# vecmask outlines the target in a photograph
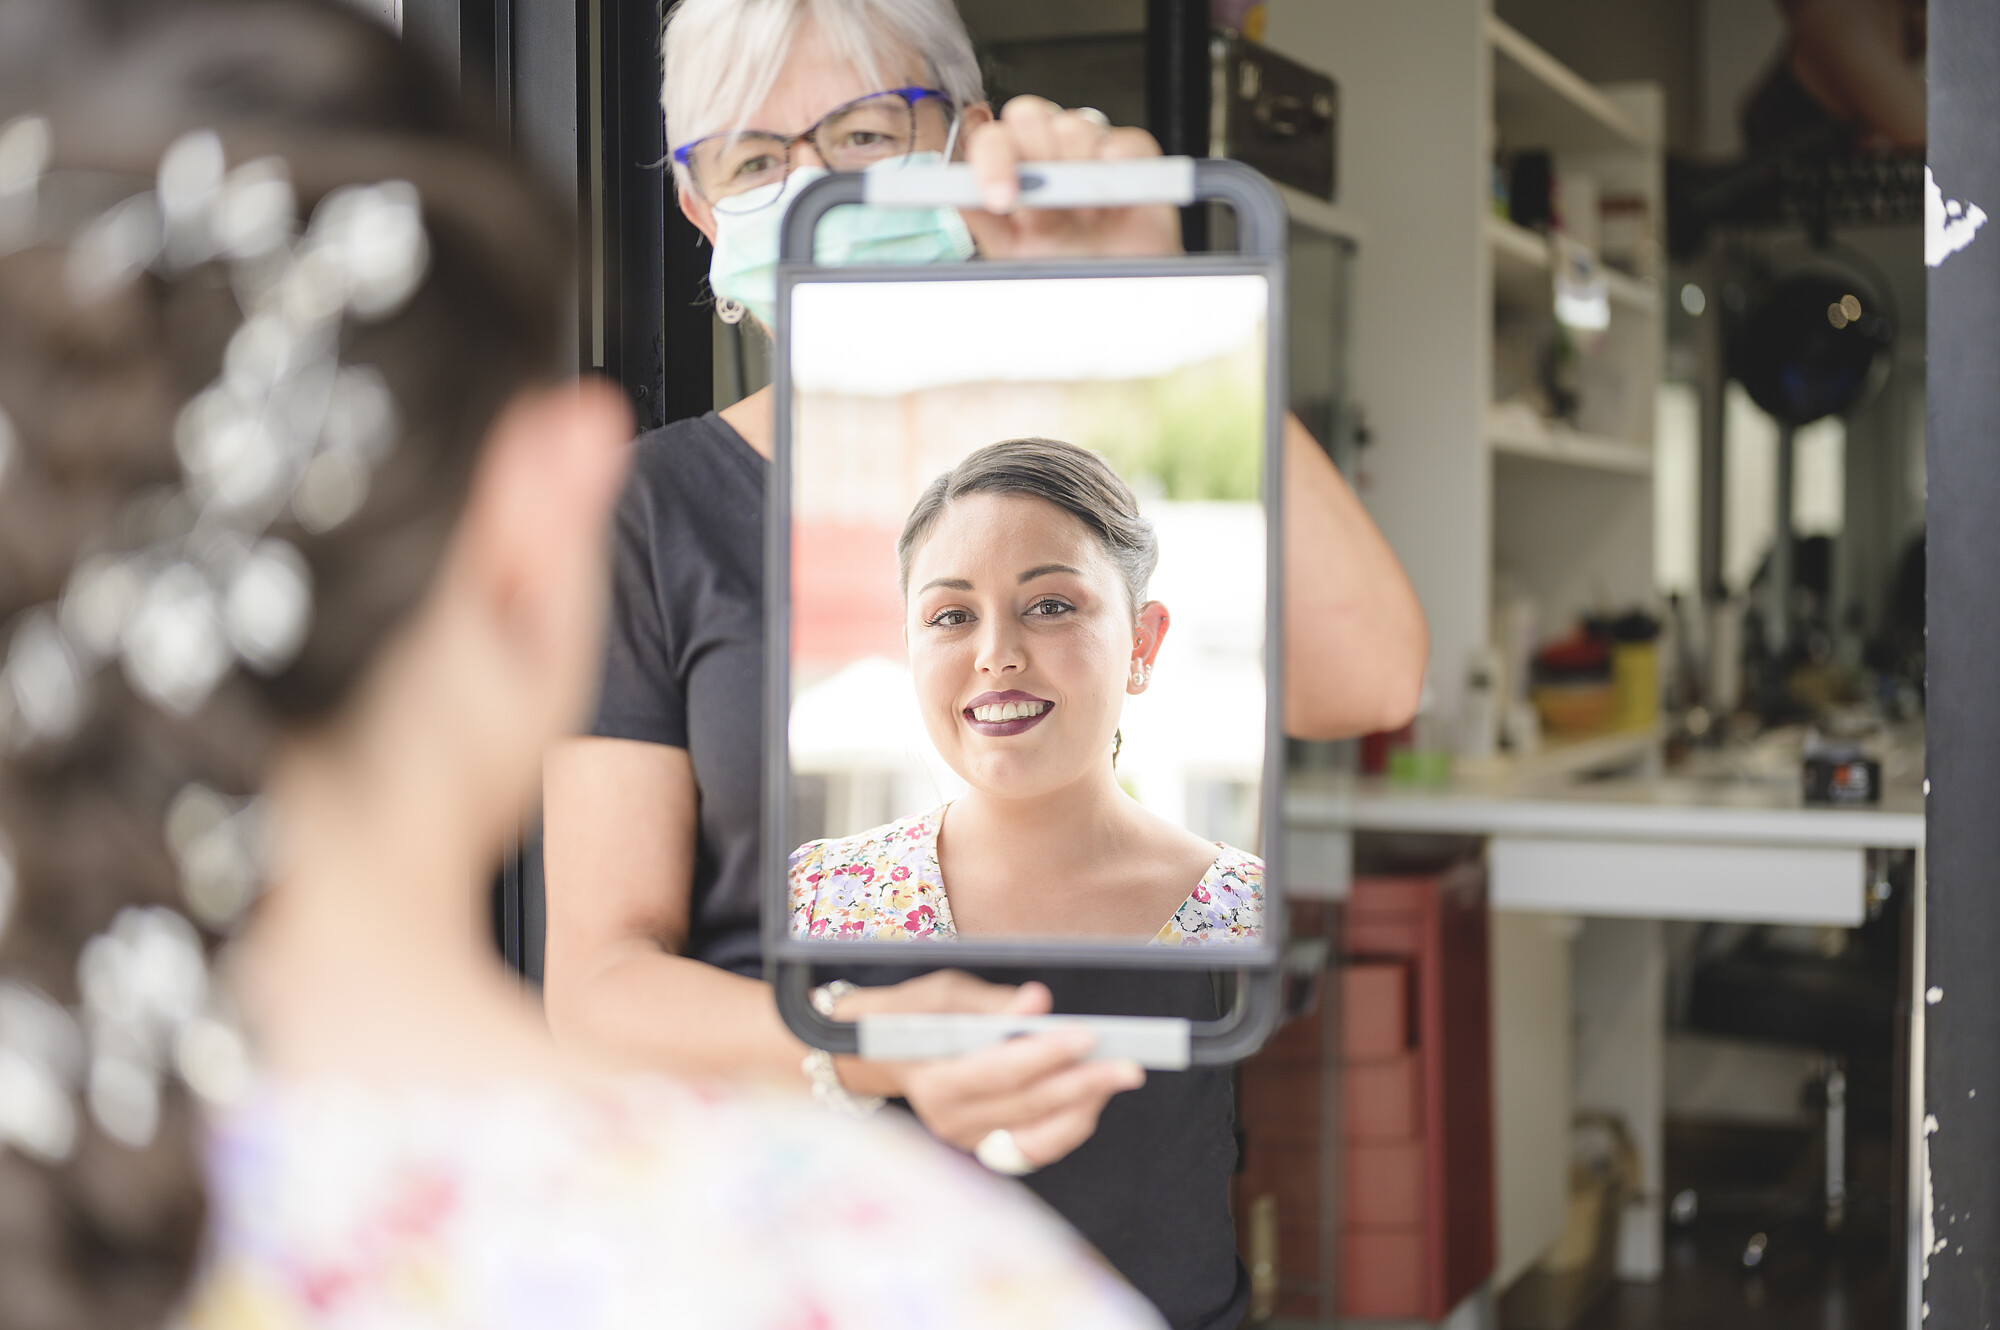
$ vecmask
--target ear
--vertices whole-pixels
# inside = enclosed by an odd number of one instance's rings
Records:
[[[989,102],[979,101],[967,105],[958,112],[959,123],[958,132],[954,141],[954,160],[965,161],[965,150],[970,134],[981,126],[994,121],[995,117]]]
[[[711,244],[715,243],[717,230],[714,212],[710,205],[693,190],[685,185],[677,185],[677,202],[682,213]]]
[[[542,639],[561,630],[574,614],[579,585],[604,558],[604,529],[625,473],[633,424],[623,393],[601,379],[587,379],[523,392],[496,418],[477,468],[460,531],[462,565],[510,644],[536,657],[560,645]]]
[[[1158,601],[1148,601],[1140,607],[1134,631],[1134,646],[1129,667],[1144,665],[1149,672],[1153,665],[1170,626],[1170,616],[1166,607]],[[1148,683],[1134,682],[1128,676],[1127,693],[1137,695],[1146,691]]]

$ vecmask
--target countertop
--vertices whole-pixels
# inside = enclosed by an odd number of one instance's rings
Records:
[[[1287,821],[1294,830],[1367,830],[1631,841],[1855,848],[1915,848],[1925,842],[1921,749],[1898,748],[1883,757],[1885,794],[1880,804],[1848,807],[1807,806],[1802,799],[1798,774],[1798,736],[1782,734],[1760,743],[1703,755],[1683,768],[1663,774],[1643,769],[1659,763],[1640,761],[1638,772],[1589,778],[1541,767],[1456,776],[1441,788],[1393,784],[1382,778],[1323,777],[1295,780],[1287,794]]]

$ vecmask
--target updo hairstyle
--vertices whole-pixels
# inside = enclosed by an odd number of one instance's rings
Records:
[[[1047,501],[1080,521],[1091,533],[1123,578],[1135,618],[1158,562],[1158,540],[1153,526],[1140,515],[1136,498],[1128,485],[1100,454],[1075,444],[1044,438],[1021,438],[984,445],[928,485],[910,512],[898,542],[899,586],[906,598],[912,560],[947,507],[959,498],[980,493],[1019,494]]]
[[[268,529],[301,555],[311,585],[311,625],[294,658],[270,676],[236,667],[186,716],[151,705],[112,664],[90,676],[82,722],[63,738],[0,744],[0,999],[37,993],[66,1010],[80,1005],[79,950],[130,906],[188,910],[164,829],[171,800],[196,784],[238,799],[256,794],[275,741],[333,717],[388,638],[428,590],[458,518],[482,441],[503,405],[530,383],[554,380],[572,262],[564,217],[428,62],[350,4],[306,0],[0,0],[0,128],[36,116],[48,124],[47,178],[129,181],[129,196],[150,190],[166,148],[192,131],[214,131],[232,167],[257,158],[282,158],[302,223],[335,188],[407,181],[416,190],[429,254],[427,276],[398,314],[340,331],[338,361],[378,372],[400,428],[352,517],[318,534],[286,515]],[[0,662],[32,609],[53,604],[82,557],[144,545],[150,498],[180,484],[174,425],[185,403],[218,375],[225,347],[244,319],[223,263],[141,273],[99,299],[73,295],[60,238],[0,256],[0,411],[12,426],[0,491]],[[78,1104],[72,1149],[44,1159],[0,1139],[0,1330],[159,1326],[183,1291],[201,1239],[204,1205],[193,1102],[179,1080],[164,1076],[150,1145],[121,1144]]]

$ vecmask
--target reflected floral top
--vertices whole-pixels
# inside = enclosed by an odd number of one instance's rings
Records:
[[[211,1190],[209,1256],[180,1324],[198,1330],[645,1330],[679,1326],[763,1330],[895,1330],[900,1327],[1159,1327],[1158,1314],[1033,1197],[924,1136],[899,1113],[857,1122],[786,1100],[718,1094],[662,1080],[597,1091],[523,1082],[476,1088],[388,1089],[316,1084],[263,1089],[212,1127],[207,1153]]]
[[[948,804],[933,810],[849,837],[808,842],[792,854],[789,872],[790,923],[796,937],[875,941],[948,940],[957,936],[936,850],[937,836]],[[1252,941],[1261,939],[1264,865],[1258,857],[1217,842],[1218,855],[1181,906],[1151,940],[1153,945],[1180,946]]]

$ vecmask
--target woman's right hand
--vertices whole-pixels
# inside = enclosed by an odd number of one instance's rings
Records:
[[[1142,1086],[1145,1070],[1128,1060],[1085,1061],[1096,1040],[1089,1030],[1076,1027],[1023,1036],[953,1058],[911,1062],[874,1062],[844,1057],[835,1060],[844,1084],[854,1093],[903,1097],[926,1127],[937,1137],[969,1152],[994,1129],[1007,1128],[1023,1152],[1038,1166],[1054,1163],[1092,1136],[1102,1109],[1113,1094]],[[1038,1016],[1051,1012],[1050,991],[1039,982],[1013,986],[991,984],[957,971],[941,971],[892,986],[856,989],[840,998],[833,1014],[846,1021],[871,1012],[961,1012]]]

